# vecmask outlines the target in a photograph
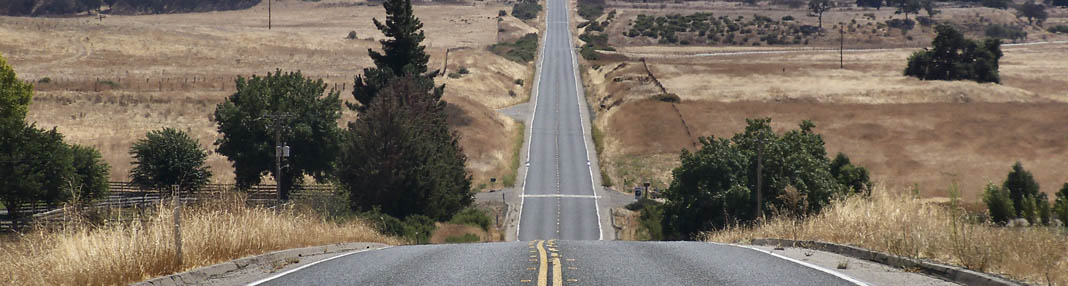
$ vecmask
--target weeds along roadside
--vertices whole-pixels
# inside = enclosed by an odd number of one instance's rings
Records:
[[[778,217],[756,227],[732,227],[725,230],[705,233],[704,240],[716,242],[737,243],[750,241],[756,238],[776,238],[798,240],[812,240],[851,245],[912,258],[927,259],[979,271],[1004,275],[1017,280],[1050,285],[1068,285],[1068,238],[1063,229],[1052,227],[1023,227],[1011,228],[971,222],[966,212],[952,200],[949,204],[934,203],[909,195],[893,194],[884,188],[876,188],[870,197],[854,196],[835,202],[821,213],[805,219]]]
[[[0,260],[5,266],[0,272],[0,284],[17,285],[77,285],[126,284],[244,257],[285,249],[348,242],[375,242],[389,244],[401,244],[401,240],[380,234],[360,219],[337,220],[297,207],[280,208],[276,210],[246,205],[243,196],[234,193],[212,201],[182,207],[181,213],[183,261],[179,266],[175,258],[173,208],[165,203],[139,211],[121,210],[108,210],[105,219],[86,220],[83,216],[65,221],[55,226],[44,228],[14,237],[0,245]]]

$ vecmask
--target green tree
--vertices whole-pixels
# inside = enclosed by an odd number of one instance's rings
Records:
[[[897,9],[894,14],[904,14],[906,22],[908,19],[908,15],[918,13],[922,7],[921,0],[886,0],[889,6],[895,6]]]
[[[1055,195],[1055,199],[1054,206],[1052,212],[1053,217],[1060,220],[1062,224],[1068,225],[1068,183],[1065,183],[1059,191]]]
[[[1050,225],[1052,216],[1052,212],[1049,199],[1047,193],[1040,193],[1037,197],[1035,201],[1037,207],[1036,211],[1037,219],[1043,225]]]
[[[15,132],[24,122],[32,96],[33,86],[31,83],[21,81],[17,78],[13,69],[9,66],[4,58],[0,55],[0,130],[8,132]],[[3,133],[3,137],[11,137],[12,133]]]
[[[1037,19],[1038,25],[1040,25],[1048,18],[1048,14],[1045,9],[1044,5],[1036,3],[1033,1],[1028,1],[1028,2],[1015,8],[1018,10],[1018,16],[1026,17],[1030,24],[1035,24]]]
[[[1009,192],[1005,188],[992,184],[987,184],[984,191],[983,198],[983,202],[987,205],[991,220],[997,223],[1003,224],[1014,218],[1016,215],[1016,211],[1012,200],[1009,196]]]
[[[181,190],[195,191],[208,182],[212,174],[205,164],[207,153],[198,143],[198,142],[183,131],[171,128],[147,132],[146,137],[139,140],[132,145],[129,152],[133,159],[133,168],[130,174],[132,183],[142,188],[148,189],[167,190],[177,185]]]
[[[62,136],[55,129],[49,130],[43,130],[31,125],[23,125],[7,137],[0,139],[0,200],[7,209],[10,216],[15,220],[22,219],[18,209],[22,204],[42,202],[55,206],[65,197],[67,187],[60,178],[68,178],[73,171],[72,159],[69,146],[64,143]]]
[[[445,103],[440,100],[441,90],[433,87],[433,82],[428,78],[417,76],[404,76],[391,81],[357,121],[349,124],[347,136],[341,144],[341,153],[337,177],[349,194],[351,207],[358,210],[380,209],[384,213],[400,218],[416,215],[425,215],[440,221],[448,220],[457,212],[470,205],[473,200],[470,190],[470,177],[464,168],[466,159],[458,143],[458,135],[450,131],[446,122]]]
[[[926,80],[973,80],[981,83],[988,82],[999,83],[998,62],[1003,55],[1000,48],[1001,41],[997,39],[988,39],[980,43],[965,38],[961,33],[950,26],[942,24],[936,27],[937,35],[932,43],[934,49],[918,51],[909,57],[908,64],[904,74]]]
[[[1033,216],[1034,207],[1027,202],[1028,198],[1034,199],[1039,193],[1039,184],[1034,180],[1033,176],[1029,171],[1025,170],[1020,162],[1016,162],[1013,166],[1011,171],[1004,182],[1003,187],[1008,191],[1014,207],[1016,211],[1016,217],[1021,217],[1028,218],[1029,222],[1034,223]]]
[[[837,182],[853,192],[861,193],[866,195],[870,195],[873,185],[870,179],[868,169],[853,165],[848,157],[842,153],[838,153],[831,163],[830,168],[830,172],[833,177],[837,179]]]
[[[235,81],[237,91],[216,107],[213,119],[222,137],[215,141],[217,152],[227,157],[234,167],[236,183],[241,189],[260,183],[264,175],[272,175],[282,186],[281,200],[288,200],[291,188],[304,184],[304,176],[311,176],[318,181],[325,180],[333,171],[333,163],[337,156],[337,145],[340,138],[340,129],[337,124],[341,111],[341,103],[338,92],[334,89],[325,94],[327,85],[321,80],[306,79],[300,72],[283,72],[279,70],[264,77],[254,76],[248,79],[240,77]],[[291,146],[291,155],[285,161],[286,168],[281,179],[276,175],[276,146],[279,142]]]
[[[386,85],[394,78],[409,75],[422,75],[427,72],[427,66],[429,59],[422,42],[425,38],[422,28],[422,23],[414,14],[410,0],[386,0],[383,4],[387,15],[385,24],[373,18],[374,25],[388,38],[380,41],[383,53],[368,49],[369,55],[375,64],[374,68],[365,68],[363,75],[356,77],[352,94],[359,105],[346,104],[350,109],[364,111],[378,94],[380,89]]]
[[[104,197],[108,193],[109,165],[103,160],[99,151],[90,147],[78,145],[70,145],[73,168],[73,172],[67,178],[67,183],[71,199],[76,202],[81,203]]]
[[[808,5],[809,11],[818,16],[819,22],[819,28],[822,32],[822,17],[824,13],[830,10],[834,7],[834,3],[829,0],[809,0]]]
[[[665,195],[668,201],[664,208],[664,236],[668,239],[691,239],[701,232],[720,228],[735,223],[747,223],[757,218],[756,207],[768,214],[772,210],[788,210],[799,216],[818,212],[834,198],[845,193],[846,188],[838,182],[831,172],[822,138],[814,132],[814,125],[808,121],[801,122],[799,129],[789,131],[780,136],[771,131],[769,118],[749,120],[745,131],[729,139],[701,138],[701,148],[694,152],[683,151],[680,157],[681,165],[672,172],[673,180]],[[762,183],[760,189],[762,204],[757,207],[756,201],[758,160],[762,169]]]
[[[936,9],[935,2],[934,0],[920,0],[920,3],[924,11],[926,11],[928,15],[928,17],[932,17],[935,15],[940,13],[940,11]]]

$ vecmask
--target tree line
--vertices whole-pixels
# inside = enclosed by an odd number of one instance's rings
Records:
[[[467,159],[459,145],[459,135],[448,127],[445,101],[441,99],[445,87],[434,82],[437,71],[428,71],[422,24],[414,14],[410,0],[388,0],[382,4],[387,12],[385,21],[373,20],[374,25],[388,38],[381,40],[382,52],[367,50],[375,64],[354,79],[353,104],[344,105],[359,113],[359,118],[342,129],[338,123],[343,105],[338,90],[329,89],[322,80],[307,79],[301,72],[274,71],[263,76],[240,77],[235,81],[236,91],[218,105],[212,117],[220,137],[213,142],[215,152],[226,157],[232,163],[238,188],[246,188],[272,177],[281,185],[280,199],[284,200],[309,177],[317,181],[336,183],[348,199],[352,210],[416,222],[422,226],[449,219],[472,203],[471,178],[465,169]],[[0,71],[3,124],[0,146],[0,199],[9,209],[22,203],[43,201],[53,203],[61,202],[74,186],[92,185],[78,189],[98,196],[106,191],[107,167],[100,159],[99,152],[90,148],[64,145],[58,132],[38,129],[25,122],[26,108],[30,102],[32,85],[16,79],[13,71],[4,63]],[[166,128],[149,132],[131,146],[130,152],[134,167],[130,175],[133,183],[147,189],[179,189],[193,191],[210,181],[213,172],[204,164],[208,153],[187,131]],[[280,146],[289,146],[281,168],[277,168],[276,155],[283,151]]]

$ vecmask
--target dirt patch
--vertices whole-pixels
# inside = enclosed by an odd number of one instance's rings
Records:
[[[690,101],[677,105],[697,136],[728,137],[743,130],[746,118],[773,117],[773,129],[779,132],[795,128],[801,120],[812,120],[825,141],[829,155],[844,151],[856,163],[871,169],[874,180],[891,188],[904,189],[917,185],[924,196],[944,196],[946,188],[954,181],[959,183],[965,199],[976,200],[987,182],[1001,183],[1014,161],[1020,161],[1033,172],[1045,191],[1051,193],[1068,179],[1068,166],[1060,159],[1068,155],[1068,124],[1068,104],[1060,103],[1035,104],[1031,103],[936,103],[914,104],[841,104]],[[670,178],[669,171],[677,165],[677,152],[683,149],[692,149],[691,142],[673,114],[667,102],[643,101],[623,106],[607,120],[609,140],[605,155],[609,165],[632,156],[664,158],[660,164],[650,160],[645,167],[655,169],[658,178]]]

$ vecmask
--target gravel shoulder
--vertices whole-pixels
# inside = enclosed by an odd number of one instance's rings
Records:
[[[801,248],[786,248],[778,250],[770,246],[751,246],[751,248],[759,249],[800,261],[812,264],[817,266],[836,271],[875,286],[880,285],[904,285],[927,286],[939,286],[962,285],[919,273],[915,273],[873,262],[853,258],[832,253]],[[840,264],[845,264],[846,269],[838,269]]]

